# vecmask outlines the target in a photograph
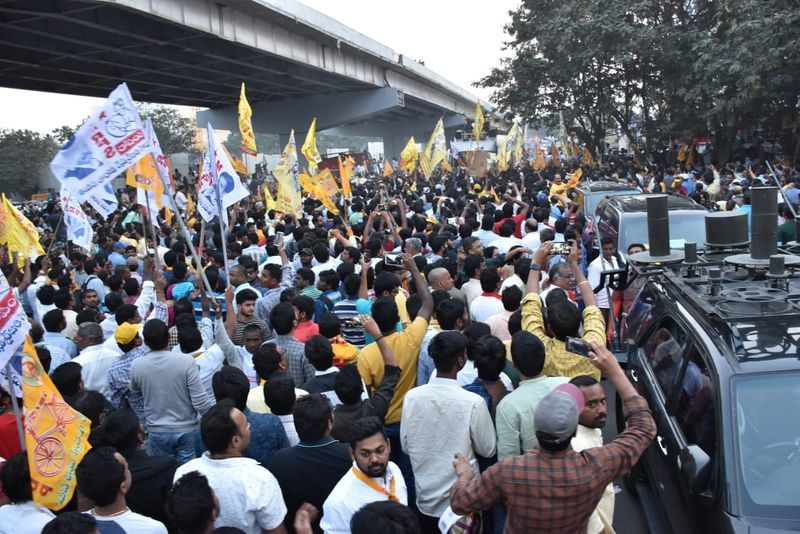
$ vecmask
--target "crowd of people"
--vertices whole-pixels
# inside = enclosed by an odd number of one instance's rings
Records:
[[[568,186],[568,168],[535,172],[527,167],[475,180],[461,171],[432,179],[366,176],[352,181],[352,198],[342,200],[336,215],[306,196],[301,214],[277,214],[255,195],[232,208],[224,236],[216,222],[203,224],[193,209],[194,187],[178,179],[178,214],[157,220],[153,236],[131,189],[119,190],[120,208],[107,220],[95,215],[95,250],[85,251],[68,245],[57,203],[26,207],[26,214],[39,229],[47,253],[33,261],[3,253],[2,270],[29,314],[38,357],[62,396],[91,422],[90,450],[77,467],[77,497],[58,515],[33,503],[30,472],[11,408],[22,401],[3,390],[0,441],[2,497],[0,532],[182,532],[372,532],[613,532],[614,494],[611,482],[632,468],[656,432],[646,401],[637,394],[606,347],[612,292],[600,284],[600,272],[626,262],[611,240],[596,241]],[[686,194],[709,206],[729,208],[762,178],[762,168],[699,169],[689,173],[639,168],[627,160],[585,170],[583,180],[603,178],[634,182],[645,190]],[[608,415],[603,376],[618,390],[627,429],[604,445],[601,432]],[[789,200],[798,202],[797,169],[780,168]],[[580,338],[589,348],[588,356],[566,350],[567,338]],[[178,231],[176,216],[187,218],[188,236]],[[201,265],[192,260],[191,247],[198,249]]]

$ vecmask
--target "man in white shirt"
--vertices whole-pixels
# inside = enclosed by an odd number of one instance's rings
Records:
[[[619,269],[620,266],[616,256],[616,247],[613,240],[609,237],[603,237],[601,241],[601,255],[589,264],[588,269],[587,280],[592,289],[595,290],[600,286],[601,273],[605,271]],[[608,289],[604,286],[595,292],[597,304],[601,311],[607,324],[608,324],[608,316],[610,307],[609,294],[612,290]],[[605,285],[609,284],[607,278]]]
[[[175,195],[175,200],[176,206],[181,213],[181,214],[185,214],[188,207],[188,201],[186,196],[183,192],[179,187]]]
[[[570,383],[578,387],[583,395],[584,401],[584,407],[579,416],[579,422],[576,433],[571,442],[572,448],[577,452],[587,449],[603,446],[602,430],[607,420],[607,410],[606,395],[602,386],[593,377],[586,375],[573,377]],[[587,534],[595,534],[613,532],[613,520],[615,501],[615,495],[612,482],[606,486],[602,497],[596,508],[590,517],[587,529]]]
[[[502,303],[502,297],[498,292],[501,282],[498,272],[494,269],[482,269],[480,276],[480,282],[483,293],[473,300],[469,307],[470,319],[474,322],[483,322],[490,317],[504,311],[504,307]]]
[[[118,326],[112,339],[117,345],[116,351],[99,345],[100,349],[93,349],[94,345],[86,348],[74,361],[81,365],[81,372],[84,388],[100,392],[106,399],[110,399],[108,372],[113,363],[119,358],[122,352],[119,347],[130,343],[139,333],[139,325],[126,322]],[[79,328],[79,335],[84,339],[95,339],[98,334],[103,335],[98,323],[83,323]]]
[[[107,372],[101,376],[99,373],[90,377],[88,372],[97,360],[103,358],[105,350],[103,343],[103,335],[102,330],[99,324],[90,322],[86,322],[79,325],[78,333],[76,335],[76,342],[80,352],[78,356],[72,360],[81,365],[82,370],[81,374],[86,388],[98,390],[97,387],[103,380],[107,387]],[[87,378],[93,378],[97,383],[90,385],[87,382]]]
[[[84,457],[76,469],[78,492],[95,504],[87,513],[103,526],[98,526],[101,532],[127,532],[140,534],[167,534],[167,528],[160,522],[132,511],[127,507],[125,495],[131,487],[132,477],[126,459],[112,447],[104,446],[91,449]]]
[[[522,241],[514,236],[515,225],[514,221],[509,219],[504,222],[500,227],[499,232],[500,236],[498,238],[491,242],[489,246],[497,247],[500,254],[506,254],[514,245],[522,245]]]
[[[236,527],[249,534],[272,533],[285,533],[283,522],[287,510],[278,482],[272,474],[255,460],[242,457],[250,442],[250,430],[245,415],[233,405],[232,401],[225,399],[208,410],[202,417],[200,428],[204,445],[208,450],[199,458],[190,461],[176,469],[173,481],[177,481],[188,472],[196,471],[208,478],[208,483],[219,500],[219,514],[214,523],[215,527]]]
[[[389,460],[391,448],[389,440],[385,436],[383,426],[379,418],[374,416],[360,419],[350,428],[350,454],[353,460],[353,466],[336,485],[323,505],[323,515],[320,526],[326,534],[346,534],[350,532],[350,523],[353,515],[364,506],[373,502],[390,500],[407,506],[407,490],[403,476],[398,466]]]
[[[478,395],[467,391],[458,385],[456,380],[458,372],[466,362],[466,337],[459,332],[449,331],[437,334],[430,343],[428,351],[434,361],[438,376],[425,385],[413,389],[406,394],[403,405],[400,434],[402,448],[409,454],[414,473],[418,508],[425,516],[425,522],[435,526],[449,504],[449,488],[456,479],[452,471],[448,469],[456,452],[461,453],[467,457],[477,473],[477,456],[490,457],[496,452],[496,441],[490,413],[484,400]]]
[[[522,245],[532,250],[537,250],[541,243],[538,225],[538,222],[532,218],[526,220],[524,226],[526,232],[522,238]]]
[[[0,534],[39,534],[44,526],[55,516],[50,510],[33,502],[31,481],[27,453],[23,451],[12,456],[6,461],[0,464],[0,483],[9,502],[0,507]]]
[[[484,264],[483,259],[480,255],[472,254],[468,254],[464,261],[463,266],[465,275],[470,279],[460,287],[465,296],[468,308],[471,304],[483,291],[480,284],[480,275]]]

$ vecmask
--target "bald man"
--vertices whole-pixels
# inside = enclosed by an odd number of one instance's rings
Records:
[[[428,274],[428,281],[432,291],[440,290],[445,291],[453,298],[461,300],[467,306],[467,298],[463,291],[455,287],[453,280],[448,270],[442,267],[438,267],[431,270]]]

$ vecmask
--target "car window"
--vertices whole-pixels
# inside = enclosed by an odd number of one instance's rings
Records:
[[[665,399],[670,399],[677,376],[681,366],[684,349],[688,341],[687,335],[680,326],[671,319],[667,318],[658,324],[652,334],[648,337],[644,347],[645,357],[655,376]]]
[[[797,424],[797,415],[800,411],[800,373],[795,371],[778,374],[759,374],[751,376],[740,376],[735,379],[732,398],[735,410],[734,418],[738,476],[742,482],[742,502],[745,513],[755,516],[794,519],[800,517],[800,459],[800,430]]]
[[[681,371],[675,387],[674,402],[671,406],[670,412],[676,419],[687,442],[697,445],[713,458],[716,448],[715,403],[715,390],[704,359],[693,344],[685,353],[685,357]]]

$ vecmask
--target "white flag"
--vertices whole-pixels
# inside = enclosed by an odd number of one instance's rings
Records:
[[[64,215],[63,221],[65,225],[67,233],[67,238],[76,245],[88,251],[91,251],[93,235],[92,223],[72,194],[66,188],[62,187],[60,195],[61,204]]]
[[[108,99],[100,109],[95,110],[89,118],[60,150],[50,164],[51,171],[58,180],[77,197],[78,202],[88,201],[92,193],[98,192],[114,178],[150,151],[144,129],[126,84],[121,84],[110,94]]]
[[[2,272],[0,270],[0,333],[0,368],[3,368],[23,343],[26,335],[30,329],[30,324],[20,303]]]
[[[86,200],[103,218],[108,219],[112,213],[117,210],[119,203],[111,182],[109,182],[102,187],[93,191]]]
[[[227,214],[225,208],[248,196],[249,192],[242,184],[233,166],[215,135],[212,125],[208,124],[207,131],[209,148],[204,158],[202,171],[199,181],[199,188],[197,208],[204,220],[210,221],[216,216],[222,214],[223,219],[227,224]],[[219,185],[219,194],[222,201],[221,208],[217,202],[217,185]]]
[[[153,224],[157,224],[158,217],[160,210],[157,205],[155,193],[146,190],[142,188],[136,188],[136,192],[137,196],[136,203],[137,204],[146,208],[148,205],[148,196],[149,198],[149,205],[150,209],[148,215],[153,222]]]

